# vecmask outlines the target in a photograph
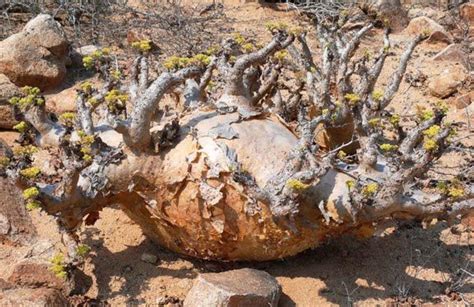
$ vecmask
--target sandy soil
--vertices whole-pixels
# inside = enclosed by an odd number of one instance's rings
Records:
[[[354,302],[361,306],[385,305],[397,302],[418,303],[446,303],[450,305],[474,303],[474,283],[468,282],[457,290],[461,295],[449,296],[445,292],[453,281],[462,279],[455,274],[461,269],[469,270],[473,260],[473,235],[466,225],[461,224],[449,227],[443,222],[425,229],[412,223],[402,224],[397,232],[391,225],[377,237],[362,241],[348,237],[339,239],[290,259],[260,263],[222,263],[205,261],[183,257],[163,249],[149,241],[135,224],[120,210],[108,208],[103,211],[96,225],[83,227],[82,240],[91,247],[92,251],[83,268],[84,276],[81,276],[81,286],[89,297],[105,301],[113,306],[129,304],[153,304],[168,296],[182,301],[197,275],[203,272],[216,272],[245,267],[249,267],[264,270],[276,277],[284,290],[279,306],[315,306],[344,305]],[[55,225],[51,218],[39,212],[33,212],[32,217],[40,235],[54,241],[60,247]],[[149,253],[157,256],[159,260],[155,265],[139,260],[143,253]]]

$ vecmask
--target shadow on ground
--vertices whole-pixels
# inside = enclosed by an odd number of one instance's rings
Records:
[[[286,260],[260,263],[223,263],[204,261],[182,257],[162,249],[146,239],[136,246],[130,246],[122,251],[113,253],[108,250],[100,239],[92,239],[95,228],[88,228],[90,234],[85,242],[93,248],[96,255],[92,258],[97,278],[98,295],[101,300],[108,300],[120,295],[128,298],[127,303],[152,303],[136,299],[142,291],[150,290],[149,280],[164,275],[179,279],[193,279],[199,272],[216,272],[245,267],[251,267],[267,271],[278,279],[284,291],[279,306],[313,306],[318,303],[329,303],[345,305],[355,302],[370,302],[393,301],[413,303],[429,302],[434,303],[439,302],[439,296],[446,294],[446,289],[453,285],[451,279],[461,281],[460,277],[455,275],[462,268],[472,271],[472,263],[467,260],[473,249],[472,240],[465,232],[463,235],[453,234],[446,224],[440,223],[426,231],[416,224],[403,224],[396,233],[363,241],[347,237],[332,241],[325,245]],[[474,293],[473,280],[463,282],[457,290],[461,295],[455,296],[458,301],[466,298],[463,294]],[[140,262],[140,257],[145,251],[158,255],[160,261],[156,266]],[[170,265],[184,260],[192,265],[183,269],[170,269]],[[116,279],[122,279],[122,285],[119,290],[112,290],[110,286]]]

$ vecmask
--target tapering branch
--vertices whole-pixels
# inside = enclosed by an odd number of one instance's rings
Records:
[[[344,97],[345,93],[346,95],[350,89],[347,78],[347,74],[348,66],[350,59],[363,36],[370,30],[373,28],[373,24],[368,24],[358,31],[352,38],[348,43],[342,50],[338,50],[339,52],[339,67],[337,75],[338,75],[337,79],[338,93],[339,97]]]
[[[390,102],[393,98],[395,94],[398,90],[402,79],[404,75],[410,58],[416,46],[422,41],[426,39],[426,35],[421,34],[411,41],[402,55],[400,59],[400,63],[398,69],[393,73],[389,82],[386,87],[384,95],[380,102],[379,109],[384,109]]]
[[[151,136],[150,131],[152,118],[158,103],[165,93],[171,90],[189,78],[193,78],[199,76],[201,72],[201,69],[197,67],[188,67],[173,73],[166,72],[161,74],[147,89],[136,103],[133,108],[131,116],[130,128],[127,135],[124,137],[129,146],[137,150],[145,150],[151,147]]]
[[[280,50],[285,48],[291,44],[294,39],[294,35],[281,32],[279,32],[268,45],[255,52],[239,57],[230,71],[226,82],[225,93],[232,96],[240,96],[246,92],[243,81],[243,77],[246,69],[252,66],[265,63],[271,55]]]
[[[255,94],[251,99],[250,104],[255,105],[271,91],[275,85],[279,77],[281,70],[282,66],[278,64],[273,67],[273,68],[270,74]]]

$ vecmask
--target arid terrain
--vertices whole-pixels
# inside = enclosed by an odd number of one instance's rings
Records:
[[[366,306],[427,305],[466,306],[474,304],[473,253],[474,215],[450,225],[446,222],[390,222],[369,238],[358,238],[346,235],[287,259],[262,262],[220,262],[201,260],[179,255],[155,244],[143,234],[141,229],[118,207],[113,206],[100,211],[100,217],[94,225],[82,225],[80,239],[92,249],[80,268],[83,272],[76,283],[77,292],[70,301],[90,304],[180,306],[199,273],[227,271],[231,269],[247,267],[263,270],[275,277],[283,289],[279,306],[314,306],[349,305]],[[419,45],[409,63],[405,78],[389,108],[402,115],[402,120],[414,117],[418,107],[439,101],[440,97],[435,93],[452,80],[459,80],[451,92],[443,97],[449,108],[447,118],[457,126],[456,141],[472,155],[474,148],[474,82],[474,16],[467,17],[467,34],[454,24],[449,24],[448,12],[438,7],[424,8],[414,6],[408,10],[408,17],[427,16],[440,23],[462,50],[438,59],[434,58],[450,44],[443,41],[424,42]],[[264,29],[264,23],[277,20],[310,28],[310,24],[295,11],[287,10],[287,4],[269,4],[229,2],[223,1],[222,11],[211,28],[206,29],[216,42],[237,32],[260,41],[268,41],[271,37]],[[66,32],[77,48],[94,44],[111,48],[120,55],[119,60],[125,64],[129,36],[151,37],[162,53],[156,57],[172,56],[172,46],[156,40],[161,35],[151,26],[149,31],[131,27],[122,41],[115,41],[109,37],[90,38],[86,32],[77,42],[72,36],[75,30],[64,22]],[[78,67],[68,69],[66,80],[61,85],[46,92],[46,107],[57,112],[74,110],[75,89],[80,81],[95,79]],[[430,174],[431,178],[448,178],[473,171],[466,155],[453,151],[436,163]],[[56,250],[64,250],[56,224],[51,216],[41,211],[28,211],[40,239],[50,240]],[[7,279],[15,262],[29,253],[28,246],[20,246],[0,241],[0,279]],[[379,86],[387,84],[391,72],[398,64],[403,45],[414,35],[405,29],[391,34],[394,55],[389,57],[379,80]],[[377,28],[361,41],[358,53],[376,53],[383,41],[383,29]],[[16,12],[4,38],[22,28],[31,15]],[[0,130],[0,135],[9,145],[14,146],[18,133],[6,128]],[[318,46],[314,31],[309,29],[308,42],[315,50]],[[199,1],[185,1],[185,5],[197,10],[206,6]],[[142,260],[144,253],[157,256],[156,264]],[[143,11],[147,7],[137,1],[129,4]],[[120,20],[121,16],[108,15],[107,18]],[[6,27],[7,21],[2,18],[0,26]]]

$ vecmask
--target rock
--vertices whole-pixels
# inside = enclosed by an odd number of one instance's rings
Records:
[[[459,71],[447,71],[436,77],[431,80],[428,85],[431,95],[440,98],[445,98],[457,92],[458,87],[462,84],[466,77],[464,73],[458,70]]]
[[[0,291],[6,290],[14,288],[14,285],[8,282],[1,278],[0,279]]]
[[[10,81],[4,74],[0,74],[0,129],[10,129],[18,123],[15,119],[13,108],[9,103],[9,99],[14,96],[19,94],[19,88]]]
[[[14,84],[10,81],[6,75],[2,74],[0,74],[0,104],[3,103],[8,103],[10,98],[12,97],[20,94],[20,89]]]
[[[14,83],[19,86],[23,86],[27,85],[40,87],[42,89],[54,88],[62,82],[66,74],[66,64],[69,60],[68,53],[69,44],[63,31],[59,23],[54,20],[50,15],[41,14],[36,17],[27,23],[21,32],[15,34],[0,42],[0,73],[4,74]]]
[[[145,262],[153,264],[156,264],[157,260],[158,262],[158,257],[152,254],[148,253],[144,253],[141,255],[141,259],[144,263]]]
[[[400,31],[404,29],[407,25],[409,21],[407,13],[400,1],[401,0],[375,0],[372,5],[372,9],[373,9],[377,12],[377,16],[384,20],[386,20],[390,26],[391,29],[395,31]]]
[[[59,115],[66,112],[76,112],[76,101],[77,93],[75,87],[71,87],[58,92],[53,94],[49,94],[45,95],[46,101],[46,107],[48,111],[53,112]]]
[[[451,44],[437,54],[432,58],[435,61],[452,61],[461,63],[465,66],[468,67],[469,63],[468,62],[468,57],[466,53],[462,50],[462,46],[458,44]]]
[[[462,5],[459,10],[461,18],[462,18],[467,21],[472,25],[474,24],[474,3],[467,3],[463,5]]]
[[[184,306],[194,307],[207,306],[277,306],[281,293],[281,288],[276,279],[266,272],[246,268],[244,269],[235,270],[219,273],[212,273],[200,274],[196,280],[192,288],[187,295],[184,302]]]
[[[440,19],[442,17],[441,15],[442,13],[432,8],[428,7],[425,7],[421,8],[413,8],[408,10],[408,18],[413,19],[417,17],[421,17],[423,16],[427,17],[436,21]]]
[[[420,33],[429,32],[430,36],[427,41],[432,43],[439,42],[450,43],[452,42],[452,38],[450,34],[448,34],[442,26],[433,20],[427,17],[423,16],[422,17],[418,17],[411,20],[405,31],[406,34],[415,35],[422,34]]]
[[[471,92],[455,98],[453,102],[457,109],[463,109],[467,107],[471,104],[474,99],[474,91]]]
[[[21,191],[14,185],[5,178],[0,178],[0,214],[2,217],[3,231],[0,231],[0,243],[7,242],[26,244],[31,243],[36,234],[36,231],[32,223],[31,219],[26,210],[21,195]]]
[[[13,289],[4,291],[0,294],[0,306],[30,306],[34,307],[38,306],[69,306],[68,301],[60,291],[53,289],[44,288],[34,289],[22,288]]]
[[[83,67],[83,63],[82,58],[85,56],[91,55],[94,52],[99,50],[100,49],[98,46],[92,45],[85,45],[87,46],[80,47],[73,50],[70,55],[71,57],[72,65],[76,67]]]
[[[8,219],[5,215],[1,214],[0,215],[0,235],[6,236],[9,233],[10,229],[10,223]]]
[[[31,262],[21,262],[14,267],[12,272],[7,281],[21,287],[36,288],[40,288],[44,287],[53,289],[62,290],[66,288],[65,279],[57,277],[48,267],[46,264],[42,264]]]

